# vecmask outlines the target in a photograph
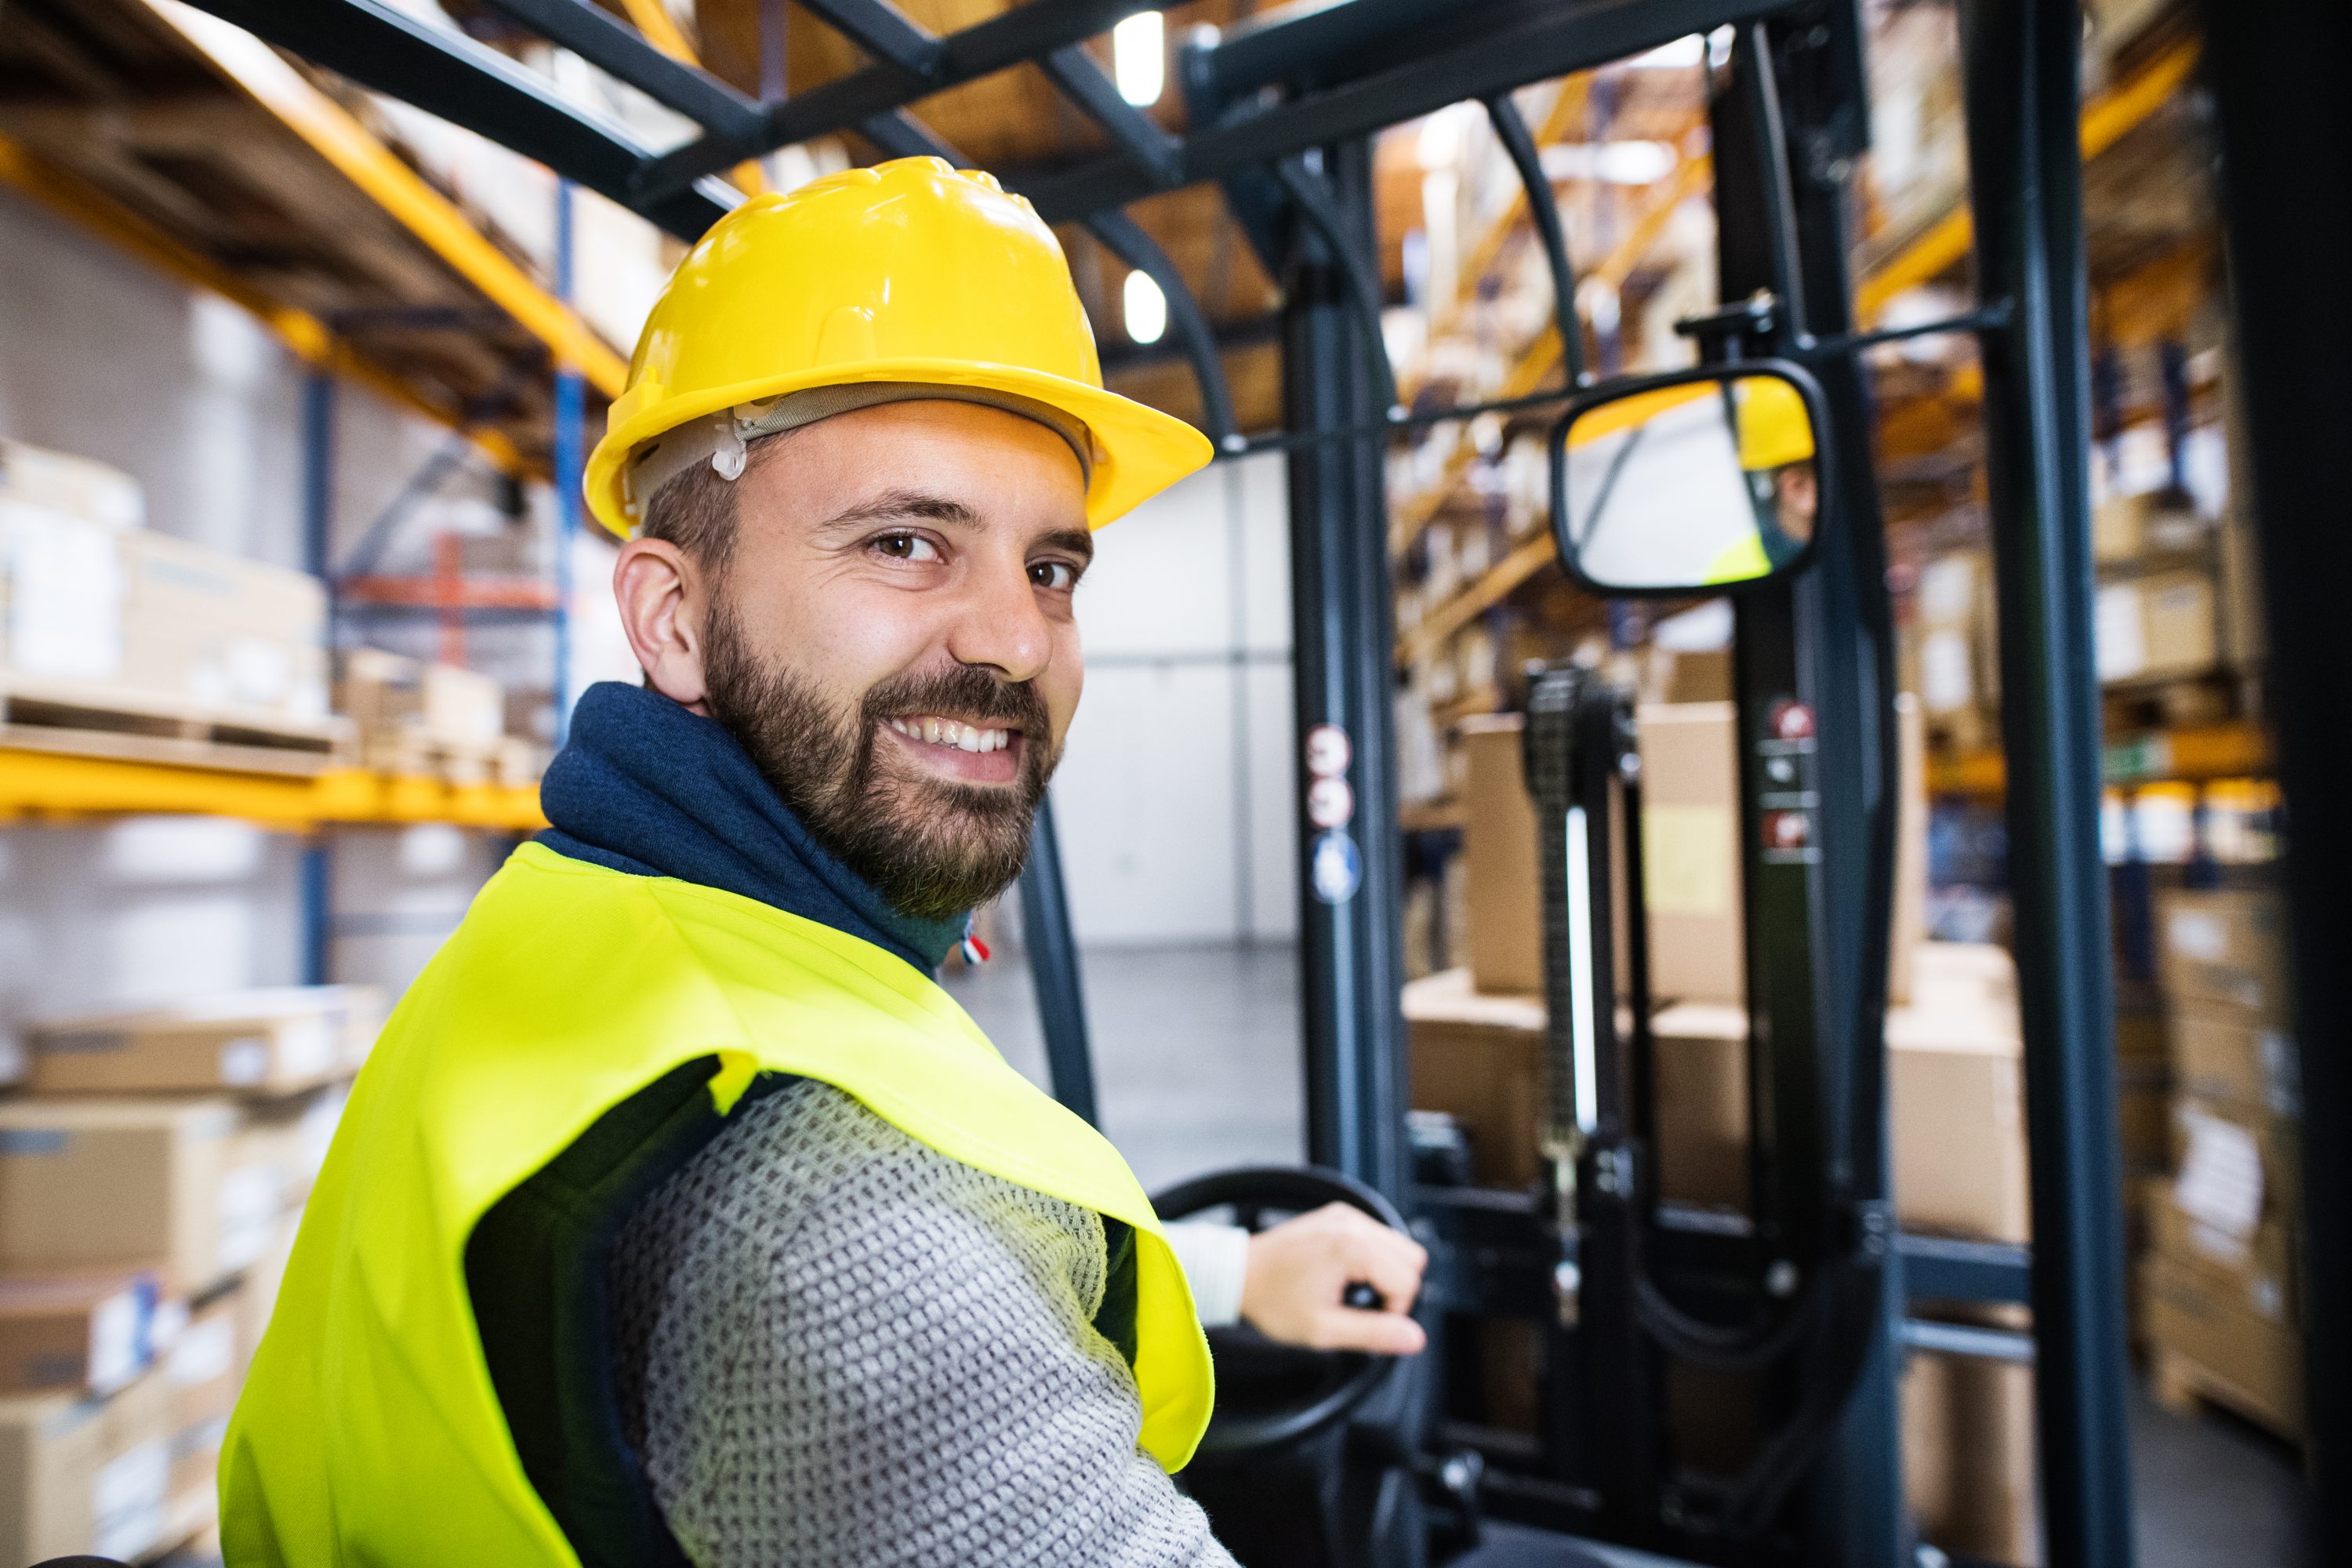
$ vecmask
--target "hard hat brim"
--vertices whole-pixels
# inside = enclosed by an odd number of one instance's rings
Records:
[[[821,386],[877,382],[903,382],[986,389],[1028,398],[1064,412],[1085,426],[1094,444],[1094,461],[1086,505],[1088,528],[1099,529],[1210,462],[1215,451],[1206,436],[1181,419],[1103,388],[1023,366],[934,358],[898,358],[861,361],[848,374],[838,365],[711,389],[690,398],[625,399],[615,411],[634,404],[640,411],[610,427],[591,456],[583,479],[586,500],[595,518],[618,537],[630,538],[636,525],[624,503],[623,472],[639,447],[672,429],[719,411]]]

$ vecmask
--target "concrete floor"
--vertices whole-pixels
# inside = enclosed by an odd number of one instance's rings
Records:
[[[1297,1161],[1303,1152],[1303,1089],[1299,1065],[1296,952],[1288,947],[1095,950],[1083,955],[1082,975],[1105,1128],[1151,1191],[1203,1171],[1242,1163]],[[2225,1417],[2185,1418],[2159,1409],[2142,1394],[2131,1411],[2140,1568],[2297,1568],[2310,1560],[2300,1545],[2302,1485],[2293,1453],[2273,1438]],[[1028,974],[1016,953],[950,981],[949,986],[1022,1071],[1044,1082],[1044,1054]]]

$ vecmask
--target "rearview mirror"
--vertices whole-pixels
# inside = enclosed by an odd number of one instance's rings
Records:
[[[1570,575],[1596,593],[1612,595],[1681,595],[1737,591],[1799,569],[1809,558],[1822,522],[1821,471],[1826,434],[1818,384],[1801,367],[1783,362],[1763,361],[1616,383],[1575,400],[1551,431],[1552,523],[1561,560]]]

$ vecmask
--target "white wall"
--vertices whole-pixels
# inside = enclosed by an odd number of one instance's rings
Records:
[[[1053,791],[1077,937],[1089,945],[1290,939],[1297,922],[1288,552],[1283,459],[1272,456],[1213,466],[1106,530],[1077,600],[1088,668],[1086,690]]]

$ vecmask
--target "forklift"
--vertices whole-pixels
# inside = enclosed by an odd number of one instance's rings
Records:
[[[713,175],[798,140],[852,131],[889,154],[958,157],[904,107],[960,82],[1030,61],[1107,137],[1102,155],[1008,181],[1050,222],[1073,222],[1161,286],[1221,457],[1277,448],[1287,459],[1301,790],[1303,1025],[1311,1167],[1221,1172],[1158,1195],[1163,1216],[1227,1209],[1245,1223],[1343,1200],[1427,1240],[1429,1353],[1402,1362],[1283,1350],[1238,1329],[1216,1336],[1220,1405],[1186,1483],[1250,1568],[1475,1568],[1627,1561],[1620,1548],[1686,1563],[1878,1568],[1925,1561],[1904,1510],[1896,1386],[1916,1299],[2030,1305],[2032,1328],[1959,1347],[2034,1365],[2045,1561],[2070,1568],[2126,1568],[2133,1560],[2112,1026],[2087,511],[2088,383],[2078,124],[2080,16],[2075,0],[1961,0],[1977,304],[1961,316],[1889,331],[1857,331],[1848,270],[1854,171],[1868,132],[1860,0],[1300,0],[1186,40],[1177,60],[1190,129],[1173,135],[1124,103],[1081,46],[1139,0],[1029,0],[958,33],[934,37],[881,0],[794,0],[860,46],[871,63],[796,100],[751,100],[581,0],[479,1],[694,121],[696,139],[659,153],[562,100],[498,51],[377,0],[194,0],[275,45],[510,146],[691,242],[736,199]],[[1552,522],[1562,566],[1582,588],[1614,598],[1727,596],[1733,607],[1753,1148],[1745,1221],[1704,1224],[1657,1195],[1636,723],[1628,696],[1591,670],[1545,668],[1528,679],[1526,757],[1539,818],[1547,1011],[1541,1181],[1523,1191],[1483,1188],[1408,1128],[1384,454],[1390,438],[1439,420],[1551,408]],[[1893,616],[1874,477],[1867,348],[1933,331],[1971,335],[1981,353],[2035,1242],[2032,1251],[1902,1235],[1888,1204],[1884,1037],[1896,799]],[[2345,313],[2300,310],[2341,288],[2342,202],[2330,247],[2299,231],[2325,194],[2280,172],[2346,124],[2341,7],[2208,7],[2263,527],[2285,797],[2307,802],[2352,771],[2327,585],[2352,583],[2352,531],[2285,530],[2286,510],[2341,516],[2341,482],[2324,461],[2352,416]],[[1682,323],[1697,363],[1668,376],[1601,377],[1582,365],[1572,247],[1512,90],[1700,34],[1720,41],[1706,68],[1723,310]],[[1381,129],[1465,100],[1482,103],[1525,185],[1553,283],[1568,376],[1561,389],[1472,407],[1402,408],[1380,334],[1370,139]],[[1285,428],[1238,431],[1206,318],[1127,203],[1214,180],[1284,294]],[[2297,816],[2289,886],[2298,943],[2305,1106],[2315,1126],[2345,1108],[2347,827],[2316,811]],[[1024,921],[1056,1095],[1089,1118],[1095,1110],[1076,954],[1048,811],[1023,882]],[[1760,1389],[1764,1430],[1738,1474],[1702,1477],[1682,1462],[1664,1386],[1676,1363],[1738,1373]],[[1447,1397],[1483,1322],[1530,1324],[1540,1343],[1538,1432],[1506,1442],[1457,1418]],[[2309,1376],[2319,1561],[2349,1562],[2341,1343],[2314,1335]],[[2310,1321],[2347,1321],[2344,1141],[2306,1140]],[[1336,826],[1304,798],[1317,780],[1342,781],[1356,809]]]

